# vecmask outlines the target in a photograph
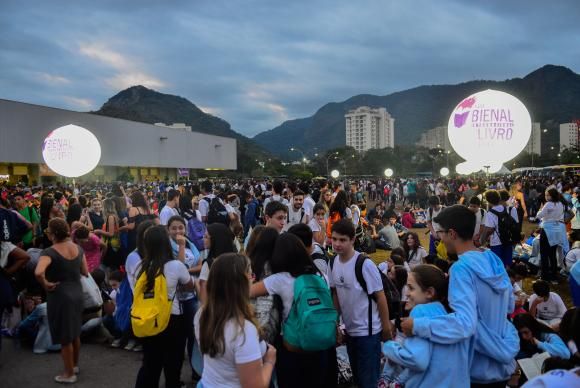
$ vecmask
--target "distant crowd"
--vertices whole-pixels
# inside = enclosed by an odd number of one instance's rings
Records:
[[[229,180],[35,186],[0,184],[0,312],[2,335],[29,345],[34,353],[61,352],[64,368],[54,381],[69,385],[82,378],[78,361],[82,341],[101,339],[113,347],[144,354],[135,387],[158,387],[162,372],[167,387],[180,387],[184,359],[197,387],[330,387],[341,386],[380,387],[480,387],[531,386],[556,378],[548,372],[561,369],[560,377],[573,384],[580,362],[580,264],[580,177],[508,178],[482,180],[397,178],[338,181]],[[534,372],[529,364],[533,362],[540,363]]]

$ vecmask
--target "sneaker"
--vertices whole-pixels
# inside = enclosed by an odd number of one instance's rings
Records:
[[[55,382],[63,384],[73,384],[77,382],[77,376],[73,374],[72,376],[68,377],[63,376],[59,375],[54,377]]]
[[[136,344],[132,350],[134,352],[142,352],[143,350],[143,349],[142,345],[137,344],[137,346]]]
[[[77,375],[80,373],[80,368],[77,366],[76,365],[73,369],[74,374]]]
[[[127,344],[124,348],[126,350],[130,351],[134,349],[136,345],[136,342],[133,340],[129,340]]]
[[[121,339],[114,339],[111,344],[110,346],[114,348],[119,348],[121,345]]]

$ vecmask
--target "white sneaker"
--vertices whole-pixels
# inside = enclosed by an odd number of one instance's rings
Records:
[[[133,339],[129,340],[127,344],[124,348],[126,350],[130,351],[134,349],[136,345],[136,343]]]
[[[121,345],[121,339],[114,339],[111,344],[110,346],[114,348],[119,348]]]
[[[137,344],[132,350],[134,352],[142,352],[143,350],[143,349],[142,345]]]

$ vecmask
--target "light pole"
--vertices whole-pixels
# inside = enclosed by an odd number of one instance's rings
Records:
[[[338,155],[339,154],[337,150],[336,152],[330,154],[326,159],[326,171],[327,173],[326,175],[328,178],[329,174],[329,159]]]
[[[302,155],[302,159],[303,171],[305,171],[305,163],[307,159],[306,158],[305,154],[301,150],[291,146],[290,151],[294,151],[298,152]]]

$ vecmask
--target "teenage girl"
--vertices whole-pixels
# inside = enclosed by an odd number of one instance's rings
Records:
[[[401,342],[389,341],[384,344],[383,349],[387,362],[383,375],[383,380],[402,383],[405,387],[438,386],[469,387],[470,383],[468,344],[468,340],[461,341],[454,344],[444,345],[431,342],[423,338],[415,336],[406,338]],[[426,318],[447,315],[447,295],[448,283],[445,274],[435,265],[419,264],[408,274],[407,287],[407,308],[411,309],[410,317],[414,318],[421,317]],[[445,360],[446,365],[453,365],[453,368],[441,368],[441,360]]]

